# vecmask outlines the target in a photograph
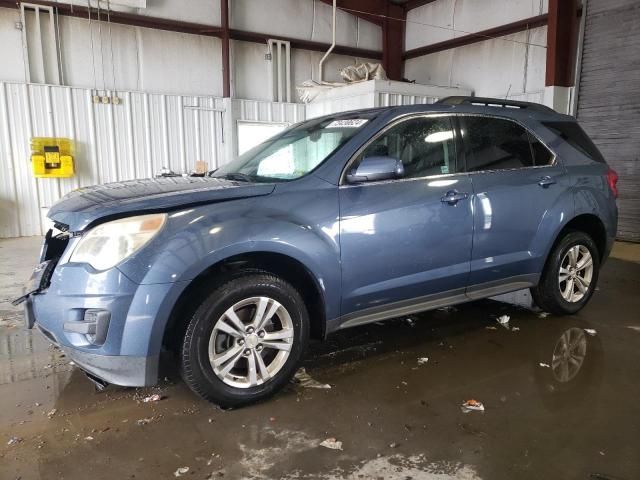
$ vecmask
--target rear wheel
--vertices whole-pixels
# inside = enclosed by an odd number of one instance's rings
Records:
[[[557,314],[572,314],[578,312],[588,302],[596,287],[599,270],[599,251],[590,236],[583,232],[574,231],[569,233],[555,246],[548,259],[539,284],[531,290],[533,298],[539,307],[546,311]]]
[[[194,314],[187,328],[182,347],[182,374],[185,381],[194,392],[206,399],[225,407],[236,407],[255,402],[274,394],[291,379],[306,347],[309,334],[309,319],[304,303],[299,293],[285,281],[270,274],[252,272],[229,281],[211,293]]]

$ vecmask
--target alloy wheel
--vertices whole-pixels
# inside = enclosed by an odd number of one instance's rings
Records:
[[[558,275],[558,283],[561,295],[567,302],[574,303],[582,300],[589,290],[593,275],[593,258],[588,248],[583,245],[575,245],[566,252],[561,263]]]
[[[249,388],[263,384],[273,377],[282,369],[290,355],[294,337],[294,331],[292,319],[285,307],[273,298],[261,296],[241,300],[227,309],[214,325],[209,342],[209,360],[215,374],[227,385],[238,388]]]

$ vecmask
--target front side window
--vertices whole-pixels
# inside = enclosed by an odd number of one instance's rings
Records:
[[[523,127],[512,121],[494,118],[469,116],[470,117],[461,117],[461,133],[464,144],[467,171],[499,170],[524,168],[534,166],[549,165],[553,160],[553,156],[550,151]]]
[[[234,161],[221,167],[212,174],[213,177],[225,178],[255,182],[262,182],[285,181],[300,178],[313,170],[357,133],[369,120],[365,118],[338,119],[323,118],[308,121],[295,126],[249,150]]]
[[[391,128],[373,141],[356,160],[352,167],[356,169],[363,158],[375,156],[389,156],[401,160],[404,167],[404,178],[414,178],[451,173],[455,173],[456,169],[454,138],[454,132],[451,121],[448,117],[436,118],[421,117],[404,121]]]

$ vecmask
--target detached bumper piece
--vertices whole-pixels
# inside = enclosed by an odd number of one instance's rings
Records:
[[[105,384],[109,383],[129,387],[139,387],[155,385],[157,381],[158,371],[158,357],[152,357],[115,356],[101,355],[62,346],[63,350],[72,361],[79,367],[91,376],[91,381]]]

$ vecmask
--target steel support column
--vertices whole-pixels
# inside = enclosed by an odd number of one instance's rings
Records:
[[[221,10],[221,32],[222,54],[223,97],[227,98],[231,97],[230,61],[230,40],[229,17],[229,7],[228,0],[220,0]]]
[[[386,71],[388,77],[392,80],[401,80],[403,75],[403,54],[404,48],[405,26],[406,12],[402,6],[393,4],[387,4],[387,14],[383,26],[383,65]]]
[[[574,68],[577,31],[577,20],[576,16],[577,6],[577,0],[549,0],[547,36],[546,72],[545,81],[546,86],[559,86],[568,87],[573,85]]]

